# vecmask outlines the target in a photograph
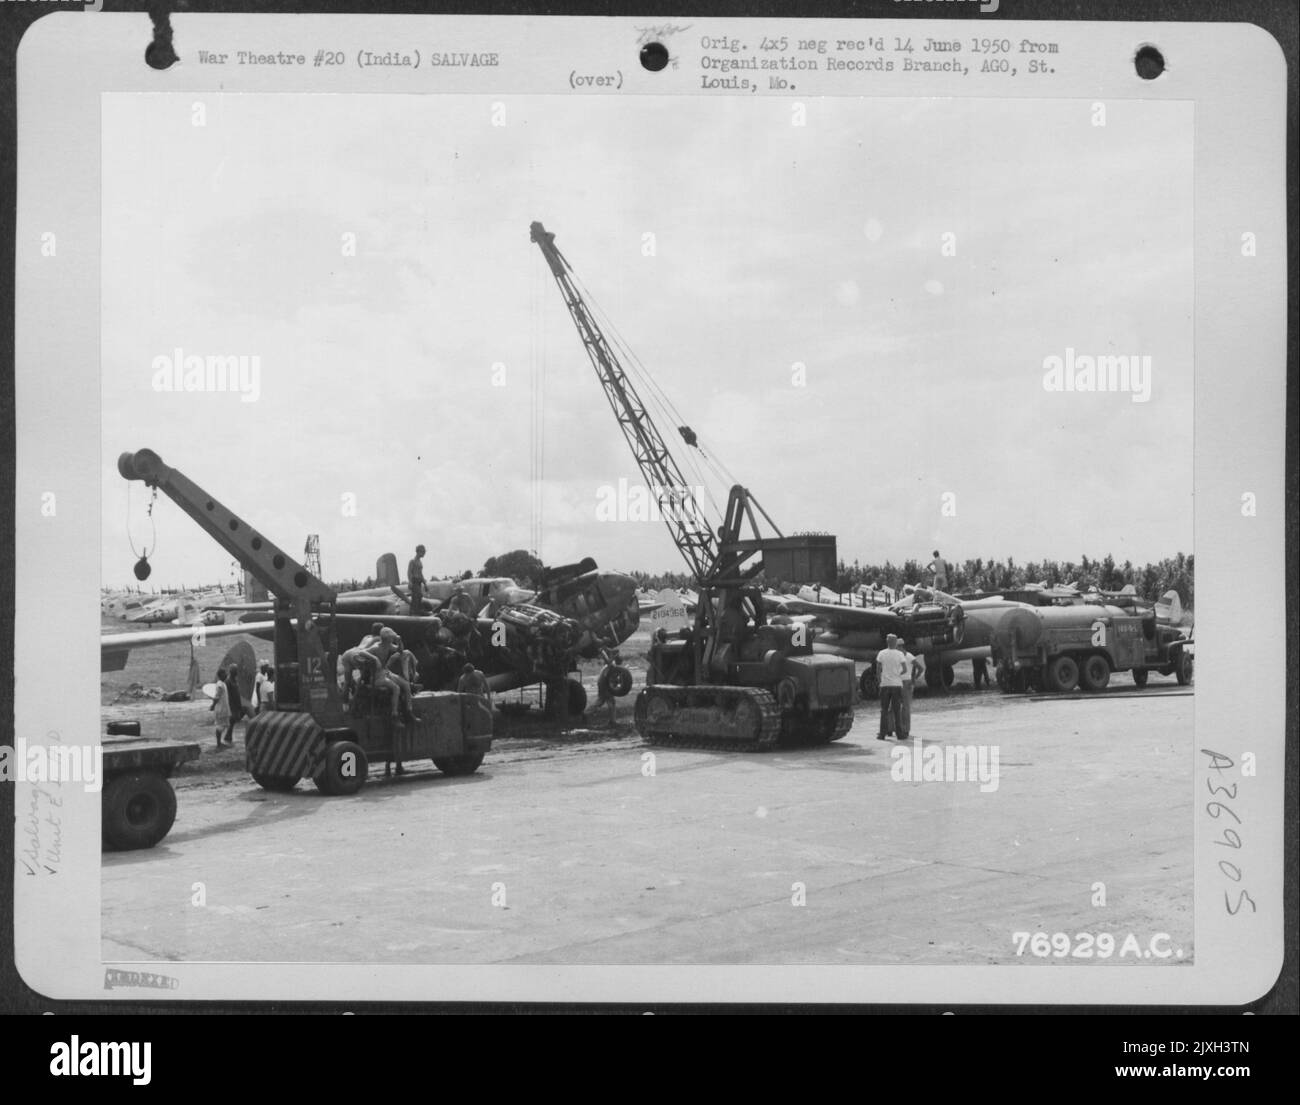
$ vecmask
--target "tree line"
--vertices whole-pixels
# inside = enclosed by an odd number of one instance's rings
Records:
[[[1194,557],[1180,552],[1173,557],[1139,566],[1126,559],[1121,565],[1109,554],[1097,560],[1084,555],[1077,561],[1041,560],[1018,564],[1010,557],[1000,560],[978,558],[949,563],[948,590],[952,594],[1013,590],[1040,583],[1058,587],[1074,583],[1081,592],[1094,587],[1104,591],[1119,591],[1131,583],[1141,598],[1154,601],[1171,589],[1177,592],[1184,608],[1194,607]],[[925,562],[912,558],[901,563],[865,564],[856,559],[850,563],[840,560],[836,580],[828,586],[845,593],[860,585],[875,585],[900,591],[905,584],[929,585],[933,579],[925,570]],[[488,558],[481,573],[485,576],[509,576],[526,589],[539,586],[543,569],[541,560],[523,549]],[[665,588],[693,588],[697,581],[687,572],[629,572],[641,588],[652,592]],[[332,586],[373,587],[373,579],[362,581],[348,580]]]

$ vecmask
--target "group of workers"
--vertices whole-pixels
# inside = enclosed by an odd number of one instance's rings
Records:
[[[218,669],[209,712],[214,714],[217,746],[226,745],[233,746],[233,733],[236,722],[274,708],[275,700],[275,683],[274,670],[269,663],[261,663],[253,685],[252,697],[245,707],[238,683],[238,668],[233,664]]]
[[[391,690],[391,712],[396,719],[400,713],[408,719],[414,718],[412,686],[419,669],[416,659],[404,646],[396,631],[377,622],[371,626],[371,633],[341,655],[340,660],[344,684],[343,693],[345,705],[354,703],[362,685],[367,684],[375,691]]]
[[[404,644],[395,630],[376,621],[358,645],[344,652],[340,658],[345,706],[354,703],[362,686],[368,685],[374,691],[390,691],[392,718],[414,719],[413,686],[419,686],[419,665],[417,657]],[[490,699],[490,690],[485,675],[470,662],[466,662],[461,669],[455,689],[459,693],[476,694]]]

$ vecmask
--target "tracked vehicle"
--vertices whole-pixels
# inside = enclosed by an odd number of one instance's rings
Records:
[[[652,642],[646,685],[635,701],[634,717],[639,732],[648,743],[762,752],[780,745],[825,744],[849,732],[855,696],[855,670],[852,660],[813,653],[807,627],[766,623],[758,578],[832,583],[837,563],[835,537],[826,535],[783,536],[747,488],[732,484],[722,525],[715,531],[704,520],[700,503],[575,281],[571,268],[539,221],[529,228],[554,277],[619,426],[676,545],[695,578],[699,595],[693,627]],[[683,442],[708,463],[690,426],[678,425]],[[759,526],[760,516],[771,534]]]

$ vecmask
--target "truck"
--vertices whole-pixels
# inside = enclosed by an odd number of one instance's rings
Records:
[[[635,726],[647,743],[763,752],[781,745],[822,744],[844,737],[852,726],[856,676],[852,660],[814,653],[806,626],[767,623],[759,578],[830,582],[836,569],[836,541],[828,534],[783,535],[746,487],[732,483],[722,523],[716,530],[706,521],[692,488],[574,278],[571,268],[540,221],[531,223],[530,236],[546,260],[617,423],[699,592],[693,626],[651,642],[646,682],[634,703]],[[678,432],[687,447],[702,451],[691,427],[680,424]]]
[[[413,689],[410,717],[400,717],[390,697],[396,691],[364,686],[345,704],[338,680],[338,627],[342,620],[371,617],[338,613],[334,591],[238,515],[150,449],[120,455],[118,473],[168,496],[262,585],[273,599],[273,638],[276,693],[274,708],[252,717],[246,729],[246,767],[255,782],[268,791],[291,792],[302,778],[311,778],[318,790],[327,795],[354,795],[365,785],[370,761],[382,759],[401,773],[407,760],[429,759],[446,775],[467,775],[477,770],[491,746],[493,719],[485,696]],[[412,620],[416,629],[424,620]]]
[[[1088,693],[1105,689],[1113,673],[1129,671],[1136,687],[1146,686],[1150,672],[1175,676],[1181,686],[1193,682],[1194,640],[1188,628],[1181,625],[1181,602],[1172,590],[1155,604],[1132,594],[1105,594],[1066,606],[1018,607],[1005,613],[994,629],[991,651],[999,685],[1006,694],[1030,691],[1069,692],[1077,686]]]

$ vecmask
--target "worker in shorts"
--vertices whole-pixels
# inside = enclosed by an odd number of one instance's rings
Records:
[[[400,639],[394,630],[388,627],[382,627],[379,641],[366,649],[379,662],[373,676],[373,685],[376,690],[389,689],[395,692],[392,696],[392,717],[397,718],[400,710],[408,720],[414,719],[413,700],[409,682],[389,669],[388,664],[395,654],[400,654],[404,649]]]
[[[932,552],[933,560],[927,565],[926,570],[933,572],[933,589],[946,592],[948,587],[948,567],[945,561],[937,549]]]
[[[373,652],[359,645],[344,652],[340,658],[343,680],[343,697],[345,706],[356,698],[361,682],[373,682],[374,676],[380,667],[380,662]]]
[[[456,686],[456,693],[477,695],[486,699],[490,706],[490,688],[484,673],[476,668],[472,662],[466,662],[462,668]]]
[[[425,546],[421,544],[416,547],[415,555],[408,564],[408,585],[410,593],[410,616],[418,616],[423,614],[423,595],[426,585],[423,569],[422,559],[426,552]]]

